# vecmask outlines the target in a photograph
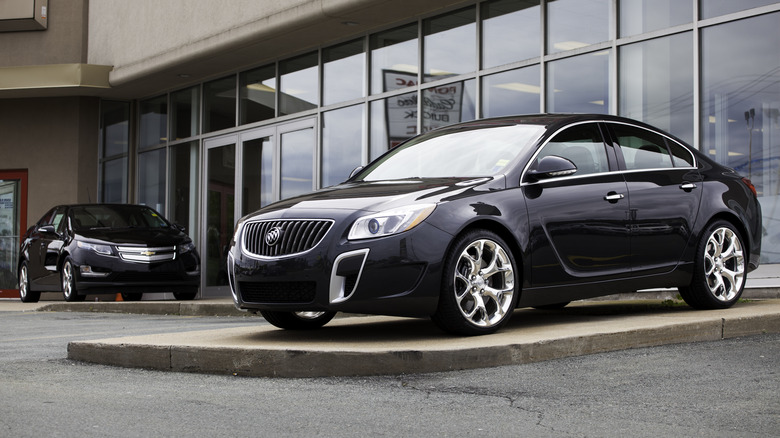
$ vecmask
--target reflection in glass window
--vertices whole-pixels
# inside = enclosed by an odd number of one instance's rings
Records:
[[[607,114],[609,106],[609,50],[557,60],[548,64],[547,79],[547,112],[574,112]]]
[[[101,202],[110,203],[125,203],[127,200],[127,157],[124,157],[103,162],[101,169],[101,194],[100,196]]]
[[[285,115],[316,108],[319,102],[318,95],[318,54],[314,52],[284,61],[279,63],[280,75],[280,108],[279,115]]]
[[[776,223],[780,190],[780,128],[778,117],[780,111],[780,31],[777,25],[780,20],[780,12],[704,28],[701,33],[702,57],[701,75],[702,102],[700,115],[702,152],[751,179],[760,196],[764,214],[764,224]],[[780,242],[778,235],[770,235],[763,239],[762,261],[780,262],[780,245],[771,242]],[[777,227],[767,226],[767,230],[777,230]]]
[[[371,93],[375,94],[416,85],[419,71],[418,60],[418,30],[417,23],[370,35],[371,60]],[[397,78],[395,74],[402,74]]]
[[[166,152],[165,148],[158,148],[158,149],[142,153],[138,155],[138,204],[146,205],[160,212],[165,211],[165,189],[166,167]]]
[[[548,37],[547,42],[547,53],[553,53],[581,48],[591,44],[609,40],[610,17],[612,0],[549,0],[547,4]]]
[[[693,143],[694,114],[693,107],[693,65],[690,61],[693,56],[693,36],[691,32],[684,33],[619,47],[619,114],[624,116],[643,121],[674,134],[689,143]]]
[[[424,45],[424,76],[426,82],[440,79],[459,74],[476,71],[476,29],[476,13],[475,8],[471,7],[429,19],[423,21]]]
[[[212,132],[224,129],[231,128],[236,126],[236,80],[235,76],[231,76],[203,84],[204,96],[204,132]]]
[[[100,149],[102,158],[108,158],[116,155],[128,153],[129,143],[129,103],[103,100],[101,104],[100,135]]]
[[[401,143],[407,139],[417,134],[417,92],[374,101],[370,103],[371,116],[369,162],[383,153]]]
[[[243,172],[242,192],[243,196],[242,203],[242,215],[246,215],[272,202],[273,198],[272,184],[273,178],[273,156],[274,152],[273,137],[269,136],[243,142],[243,156],[242,160]]]
[[[483,3],[481,12],[482,24],[482,68],[489,68],[540,56],[540,11],[539,0],[496,0]]]
[[[365,81],[365,63],[364,44],[363,39],[353,41],[322,50],[323,61],[323,106],[358,98],[364,97]]]
[[[314,129],[308,128],[281,134],[281,199],[286,199],[298,195],[313,191],[313,173],[315,140]]]
[[[199,145],[197,141],[170,146],[169,187],[169,203],[170,207],[168,216],[171,221],[186,227],[188,233],[191,237],[196,238],[197,223],[199,200],[198,180],[199,160]]]
[[[684,24],[691,23],[693,18],[693,3],[689,1],[669,0],[620,0],[619,10],[620,14],[619,21],[620,37],[626,37]]]
[[[423,121],[422,132],[427,132],[437,128],[464,121],[474,120],[476,112],[476,80],[469,80],[439,86],[423,90],[422,115]]]
[[[186,89],[171,93],[171,136],[175,140],[191,137],[199,134],[200,113],[199,109],[200,95],[199,86]]]
[[[346,180],[354,168],[361,165],[363,146],[363,130],[365,115],[365,105],[360,105],[349,107],[323,113],[322,132],[322,162],[321,166],[322,172],[322,187],[332,186]]]
[[[140,102],[140,120],[139,149],[146,149],[163,144],[167,141],[167,96],[164,95],[159,97]]]
[[[271,119],[275,117],[276,100],[276,73],[274,64],[241,73],[239,78],[240,86],[240,114],[239,125],[247,124],[261,121]]]
[[[540,69],[538,65],[514,70],[483,77],[482,112],[484,117],[493,117],[510,115],[536,113],[540,111],[541,96],[540,77]]]
[[[769,5],[776,3],[776,0],[700,0],[700,11],[701,19],[705,19],[762,6]]]

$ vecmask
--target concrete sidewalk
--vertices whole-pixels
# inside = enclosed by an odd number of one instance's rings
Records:
[[[285,331],[266,325],[248,327],[71,342],[68,347],[68,359],[110,365],[171,371],[277,377],[353,376],[417,373],[502,366],[632,348],[701,341],[712,341],[743,336],[780,332],[780,299],[767,300],[740,302],[729,310],[697,311],[683,305],[673,305],[657,300],[577,302],[562,310],[550,311],[523,309],[516,311],[509,325],[494,335],[467,338],[450,336],[437,329],[430,320],[386,317],[348,317],[336,319],[318,331]],[[178,303],[178,314],[191,314],[190,303]],[[124,306],[145,303],[115,303]]]

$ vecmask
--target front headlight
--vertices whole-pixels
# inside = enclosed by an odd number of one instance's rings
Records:
[[[106,245],[96,244],[78,241],[77,246],[84,249],[93,251],[99,254],[106,255],[112,255],[112,250],[110,246]]]
[[[178,251],[181,255],[182,254],[189,252],[194,251],[196,248],[193,242],[190,241],[182,244],[178,246]]]
[[[358,218],[352,226],[348,235],[348,240],[353,240],[373,238],[385,236],[402,232],[412,229],[427,218],[435,209],[435,204],[423,204],[421,205],[415,205],[382,212]]]

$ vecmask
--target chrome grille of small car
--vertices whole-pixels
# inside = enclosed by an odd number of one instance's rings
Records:
[[[142,247],[118,246],[117,248],[120,258],[127,261],[142,263],[150,263],[174,260],[176,257],[176,246],[164,247]]]
[[[271,220],[265,221],[250,222],[245,225],[242,244],[244,249],[248,254],[261,257],[274,257],[287,256],[305,252],[310,250],[320,243],[332,226],[333,221],[327,220]]]

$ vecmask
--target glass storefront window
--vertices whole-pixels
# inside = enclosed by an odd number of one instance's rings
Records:
[[[197,238],[197,224],[199,200],[198,180],[199,160],[199,142],[193,141],[170,147],[169,186],[169,207],[168,218],[175,223],[185,226],[189,235],[193,238]]]
[[[276,70],[274,65],[270,65],[241,73],[239,78],[240,86],[240,113],[239,124],[242,125],[271,119],[275,117],[276,101]]]
[[[489,68],[540,56],[540,0],[495,0],[481,4],[482,32],[482,68]]]
[[[548,26],[547,53],[553,53],[576,49],[592,44],[609,40],[610,18],[612,0],[548,0],[547,5],[547,20]]]
[[[701,32],[701,93],[702,101],[700,114],[702,151],[719,162],[735,169],[754,183],[759,194],[764,215],[764,225],[768,233],[762,240],[762,261],[770,263],[780,262],[780,229],[776,226],[780,199],[780,126],[777,121],[780,110],[780,53],[777,49],[780,45],[780,31],[776,25],[780,20],[780,12],[704,28]]]
[[[323,49],[322,53],[323,73],[323,106],[359,98],[365,96],[365,56],[363,39],[353,41]]]
[[[273,156],[274,152],[273,135],[267,136],[246,141],[243,144],[242,173],[242,215],[246,215],[272,202],[273,198],[272,184],[273,180]]]
[[[776,3],[776,0],[700,0],[700,13],[701,19],[705,19],[745,10]]]
[[[285,199],[313,191],[315,135],[313,127],[299,130],[284,133],[280,134],[281,150],[281,199]]]
[[[434,129],[459,122],[474,120],[476,116],[476,81],[472,79],[439,86],[423,90],[422,113],[422,132],[427,132]]]
[[[279,63],[280,75],[280,102],[279,115],[285,115],[316,108],[319,102],[318,95],[318,55],[315,51],[301,56],[283,61]]]
[[[540,70],[539,64],[527,67],[483,77],[482,81],[482,112],[484,117],[492,117],[521,114],[539,113],[541,101]]]
[[[370,35],[371,63],[371,93],[376,94],[417,85],[417,77],[419,72],[418,59],[418,25],[414,23],[391,30]],[[400,78],[397,74],[401,74]]]
[[[361,165],[363,146],[363,126],[365,126],[365,105],[357,105],[323,113],[322,122],[322,140],[321,186],[325,187],[337,184],[346,180],[354,168]]]
[[[423,21],[424,46],[423,50],[424,82],[434,81],[459,74],[472,72],[476,70],[476,11],[474,7],[470,7],[447,14],[442,15]]]
[[[690,61],[693,57],[693,33],[684,33],[619,47],[619,114],[628,117],[643,121],[668,131],[693,145],[694,112],[693,107],[693,65]]]
[[[171,137],[176,140],[195,136],[199,134],[200,118],[200,88],[197,86],[171,93]]]
[[[212,132],[234,127],[236,126],[236,79],[234,75],[228,77],[205,83],[203,87],[204,109],[204,132]]]
[[[142,150],[161,145],[167,141],[167,95],[158,97],[140,102],[140,118],[139,122],[140,126],[139,142],[139,149]]]
[[[125,203],[127,200],[128,183],[127,174],[127,157],[104,161],[101,165],[101,186],[100,184],[101,193],[100,197],[101,202],[110,203]]]
[[[370,140],[369,161],[375,158],[409,138],[417,134],[418,115],[417,110],[417,93],[413,92],[371,102],[370,107],[371,112],[370,121]]]
[[[165,210],[165,189],[166,167],[166,148],[159,148],[138,155],[138,203],[148,206],[164,214]]]
[[[548,112],[573,112],[607,114],[609,110],[609,66],[610,50],[598,52],[557,60],[547,64],[547,78],[546,91]]]
[[[669,0],[620,0],[619,7],[619,37],[626,37],[693,22],[693,3],[689,1]]]

